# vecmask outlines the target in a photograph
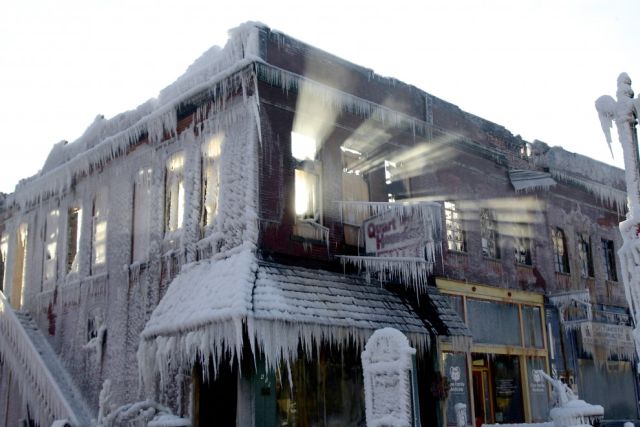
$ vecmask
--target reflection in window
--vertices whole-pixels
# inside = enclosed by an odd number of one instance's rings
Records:
[[[528,265],[532,265],[531,244],[530,231],[528,226],[523,224],[519,224],[514,229],[514,247],[515,261],[517,264]]]
[[[482,251],[484,256],[489,258],[500,259],[500,249],[498,243],[498,227],[492,211],[488,209],[481,209],[480,214],[481,237],[482,241]]]
[[[369,201],[369,191],[367,182],[364,177],[361,169],[363,162],[363,156],[357,151],[341,147],[343,168],[342,179],[342,187],[343,201]],[[359,238],[360,227],[368,215],[364,210],[355,208],[351,206],[344,206],[342,213],[344,228],[345,243],[356,246],[363,243]]]
[[[451,251],[466,252],[466,234],[463,228],[461,215],[455,203],[444,201],[445,215],[445,220],[447,244],[448,249]]]
[[[521,341],[520,329],[516,326],[520,324],[517,304],[503,303],[477,299],[467,298],[467,323],[472,333],[474,342],[480,343],[510,345],[514,345],[521,346]]]
[[[78,250],[80,243],[80,230],[79,225],[81,221],[81,209],[78,207],[73,207],[68,210],[67,225],[67,230],[66,273],[74,273],[79,271]]]
[[[92,250],[91,263],[92,267],[95,267],[104,265],[106,261],[107,213],[107,203],[106,190],[102,189],[96,194],[93,205],[92,216]]]
[[[544,348],[542,328],[541,311],[540,307],[523,305],[522,308],[522,316],[524,336],[524,343],[525,347]]]
[[[569,264],[568,257],[566,240],[564,232],[562,229],[556,227],[551,230],[552,234],[552,241],[554,261],[555,271],[561,273],[569,273]]]
[[[169,233],[178,230],[183,226],[185,198],[184,185],[184,154],[181,152],[175,154],[168,159],[166,164],[165,185],[165,233]]]
[[[49,212],[46,219],[45,228],[44,256],[43,275],[43,281],[47,282],[55,280],[56,270],[56,254],[57,248],[58,228],[59,212],[57,209]]]
[[[602,239],[602,246],[604,262],[605,267],[607,276],[607,280],[612,281],[618,281],[617,276],[615,255],[615,249],[614,242],[611,240]]]
[[[363,374],[359,354],[354,350],[347,350],[343,348],[341,353],[324,348],[318,352],[320,357],[312,361],[302,356],[290,366],[292,388],[285,369],[276,379],[276,393],[278,426],[353,426],[365,424],[365,412]]]
[[[201,227],[204,228],[212,225],[218,208],[219,186],[219,164],[221,141],[221,136],[216,136],[209,141],[203,144],[201,148],[201,200],[200,205],[201,209],[200,220]]]
[[[594,277],[593,257],[592,256],[591,240],[589,235],[584,233],[580,233],[577,235],[578,243],[578,257],[580,265],[580,271],[581,277],[585,278]]]
[[[21,309],[23,302],[24,293],[23,293],[25,281],[27,265],[27,253],[28,249],[27,245],[28,239],[28,224],[24,223],[19,226],[17,231],[15,252],[13,264],[13,274],[11,296],[11,303],[15,310]]]

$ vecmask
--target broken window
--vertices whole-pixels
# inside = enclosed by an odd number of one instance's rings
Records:
[[[480,209],[480,218],[481,236],[483,256],[496,259],[500,259],[500,251],[498,237],[498,226],[492,211],[488,209]]]
[[[48,282],[55,281],[56,275],[56,257],[58,233],[59,211],[56,209],[49,212],[46,219],[44,233],[44,250],[43,273],[43,282]]]
[[[577,237],[578,243],[578,255],[580,266],[580,271],[581,277],[585,278],[594,277],[594,272],[592,252],[591,241],[590,236],[585,233],[578,233]]]
[[[106,190],[102,189],[95,195],[92,212],[92,248],[91,259],[92,273],[95,272],[93,268],[104,265],[106,261],[107,227],[107,203]]]
[[[80,244],[80,230],[79,225],[81,221],[81,208],[74,206],[68,210],[67,221],[67,236],[66,267],[66,274],[78,272],[79,268],[78,251]]]
[[[514,245],[515,263],[523,265],[532,265],[532,253],[531,249],[532,245],[530,227],[524,224],[519,224],[514,227]]]
[[[607,280],[617,282],[617,277],[616,262],[615,257],[616,257],[614,241],[610,240],[602,239],[602,244],[604,263],[606,270]]]
[[[341,147],[343,168],[342,179],[342,187],[343,201],[348,202],[354,201],[369,202],[369,191],[368,184],[363,175],[361,168],[363,161],[362,155],[358,151]],[[360,230],[364,221],[368,216],[366,211],[355,206],[344,205],[342,212],[342,216],[344,227],[344,233],[345,243],[354,246],[363,244],[360,238]]]
[[[561,228],[556,228],[551,229],[552,236],[552,240],[553,252],[555,271],[561,273],[570,273],[568,256],[566,240],[564,232]]]
[[[452,202],[444,202],[445,214],[445,220],[447,244],[447,248],[451,251],[466,252],[466,233],[463,227],[461,214],[457,205]]]
[[[151,177],[152,171],[149,167],[139,170],[134,183],[133,194],[132,246],[131,257],[133,262],[142,262],[147,260],[148,256],[150,238],[149,221],[149,214],[151,203]]]
[[[165,183],[165,233],[171,233],[181,228],[183,224],[185,203],[184,180],[184,154],[180,152],[173,155],[168,159],[166,164]]]
[[[292,155],[296,161],[295,176],[295,214],[298,219],[316,222],[320,220],[320,205],[319,201],[320,187],[320,182],[319,163],[315,160],[316,152],[316,140],[306,136],[293,132],[291,133]]]
[[[218,208],[219,185],[219,162],[222,137],[218,135],[207,142],[202,144],[201,151],[201,200],[200,205],[201,209],[200,216],[200,224],[203,229],[212,225]]]

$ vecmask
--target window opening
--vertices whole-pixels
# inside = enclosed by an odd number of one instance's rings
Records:
[[[201,199],[200,226],[204,228],[212,225],[218,209],[219,185],[219,161],[222,137],[218,135],[214,137],[209,141],[202,144],[201,151]]]
[[[185,199],[184,184],[184,154],[181,152],[175,154],[168,159],[166,164],[165,185],[165,233],[171,233],[181,228],[183,224]]]
[[[579,233],[577,237],[578,237],[578,256],[580,265],[580,269],[581,277],[585,278],[594,277],[594,272],[592,252],[591,241],[590,236],[585,233]]]
[[[554,260],[555,271],[561,273],[570,273],[568,257],[566,240],[564,232],[562,229],[556,227],[552,229],[552,240]]]
[[[80,230],[79,225],[81,222],[81,208],[77,207],[73,207],[68,210],[67,231],[67,250],[66,274],[78,272],[79,268],[78,252],[80,245]]]
[[[515,260],[517,264],[532,266],[532,254],[531,249],[532,245],[530,227],[524,224],[518,224],[514,230],[514,246]]]
[[[483,256],[491,258],[498,259],[500,258],[500,250],[498,242],[498,226],[492,211],[488,209],[481,209],[480,214],[481,235]]]
[[[58,232],[59,212],[56,208],[48,213],[45,225],[44,259],[43,270],[43,281],[46,282],[54,281],[56,274],[56,257]]]
[[[447,246],[450,251],[466,252],[466,233],[463,227],[461,214],[456,203],[444,201],[445,215],[445,222],[446,230]]]
[[[150,168],[139,170],[134,183],[133,194],[133,222],[132,226],[133,230],[132,235],[132,262],[142,262],[147,260],[150,240],[149,219],[149,214],[151,202],[151,180],[152,170]]]
[[[91,263],[92,267],[104,265],[106,261],[107,215],[107,204],[106,191],[103,189],[96,194],[93,205],[92,214],[92,252]]]
[[[613,241],[609,240],[603,239],[602,244],[605,268],[606,268],[607,280],[617,282],[617,272],[616,268],[615,251],[615,246]]]

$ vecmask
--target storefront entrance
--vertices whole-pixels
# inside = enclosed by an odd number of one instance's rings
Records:
[[[485,423],[519,423],[524,422],[524,416],[522,386],[519,357],[506,355],[491,355],[475,353],[472,356],[472,372],[475,418],[475,426],[479,427]]]

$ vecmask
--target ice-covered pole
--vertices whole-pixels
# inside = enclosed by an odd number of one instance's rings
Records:
[[[610,146],[611,142],[610,128],[615,120],[619,139],[623,150],[626,186],[629,204],[629,212],[626,219],[618,225],[624,242],[618,253],[620,260],[626,298],[635,324],[634,337],[637,356],[640,361],[640,330],[637,323],[640,317],[640,264],[640,177],[638,143],[636,128],[636,122],[640,108],[640,100],[633,98],[634,93],[631,87],[631,80],[627,73],[621,73],[617,80],[616,100],[607,95],[602,96],[596,100],[595,104],[605,136]]]

